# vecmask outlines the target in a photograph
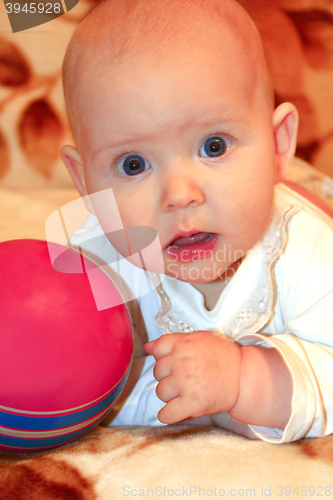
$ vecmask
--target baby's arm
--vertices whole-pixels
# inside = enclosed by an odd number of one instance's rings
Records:
[[[284,429],[288,422],[291,414],[291,404],[293,389],[293,384],[291,375],[286,364],[278,350],[273,348],[266,348],[258,346],[241,346],[242,357],[239,396],[235,406],[228,412],[231,417],[238,421],[251,425]]]
[[[145,346],[146,354],[153,354],[157,362],[154,371],[155,378],[159,381],[156,391],[159,398],[167,403],[158,415],[160,421],[168,424],[203,415],[211,415],[214,423],[214,414],[226,412],[237,421],[258,426],[283,429],[287,423],[291,414],[292,380],[288,369],[278,350],[256,346],[241,346],[206,332],[201,331],[190,334],[175,334],[165,335]]]

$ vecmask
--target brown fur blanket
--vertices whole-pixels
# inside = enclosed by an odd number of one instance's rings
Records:
[[[333,436],[281,445],[249,440],[220,429],[177,425],[157,428],[109,428],[99,427],[80,440],[51,452],[29,455],[0,454],[0,500],[110,500],[128,498],[196,498],[248,497],[277,499],[288,497],[294,499],[314,497],[330,498],[333,494]]]

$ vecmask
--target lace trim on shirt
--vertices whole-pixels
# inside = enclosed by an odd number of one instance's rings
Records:
[[[275,231],[275,241],[272,242],[270,237],[265,236],[262,241],[264,254],[262,274],[257,285],[259,292],[258,296],[253,299],[249,299],[240,304],[238,309],[230,322],[214,330],[212,333],[224,338],[235,341],[243,335],[255,333],[262,328],[268,321],[271,315],[273,303],[273,287],[271,270],[273,265],[278,259],[282,253],[286,243],[287,237],[287,230],[289,221],[301,208],[294,205],[290,205],[283,214],[281,219],[279,228]],[[161,301],[161,306],[155,317],[154,322],[161,328],[164,333],[182,332],[187,333],[197,330],[182,321],[176,321],[173,317],[171,310],[172,306],[171,302],[161,283],[156,289]]]
[[[156,289],[161,301],[161,306],[155,317],[154,322],[162,329],[164,333],[172,333],[176,332],[185,333],[194,332],[195,329],[187,325],[182,321],[175,321],[172,316],[169,312],[172,306],[169,298],[163,288],[161,283]]]

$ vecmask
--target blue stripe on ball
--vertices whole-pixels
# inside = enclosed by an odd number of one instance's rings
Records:
[[[36,439],[27,439],[17,438],[6,436],[0,436],[0,440],[1,444],[6,446],[13,447],[13,449],[7,451],[18,452],[24,452],[25,449],[34,449],[39,452],[39,448],[51,447],[64,444],[74,440],[82,436],[98,425],[99,422],[96,422],[91,425],[79,431],[64,435],[65,436],[58,436],[50,438]]]
[[[112,393],[99,403],[84,410],[62,416],[56,416],[44,417],[15,415],[0,411],[0,425],[3,426],[20,430],[43,431],[58,429],[71,426],[85,421],[107,408],[119,394],[123,388],[127,380],[129,374],[129,370],[127,375]],[[0,436],[0,443],[6,444],[3,440],[4,436]]]

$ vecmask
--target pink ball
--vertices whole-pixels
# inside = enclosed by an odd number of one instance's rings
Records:
[[[83,257],[74,250],[51,244],[53,250],[60,255],[54,266],[68,272],[58,272],[52,267],[47,242],[36,240],[16,240],[0,243],[0,381],[0,450],[19,452],[35,452],[55,447],[74,440],[86,433],[100,422],[111,409],[124,386],[130,370],[133,347],[133,334],[130,316],[118,290],[107,274],[88,259],[84,258],[84,268],[94,267],[95,280],[104,294],[111,294],[119,305],[98,312],[87,274],[78,269],[77,261]]]

